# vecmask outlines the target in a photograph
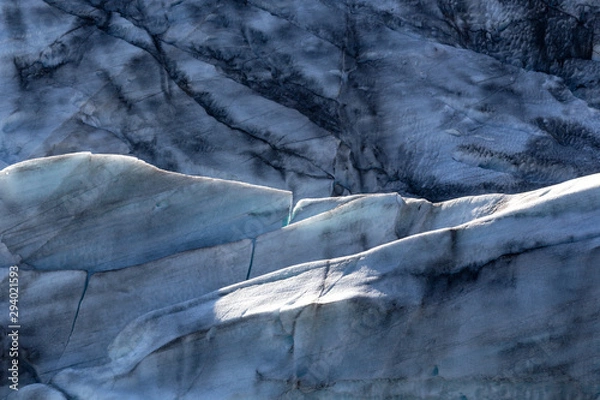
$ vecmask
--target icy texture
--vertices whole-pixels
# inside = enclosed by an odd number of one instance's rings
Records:
[[[89,400],[99,399],[300,398],[464,398],[491,399],[538,398],[595,398],[600,392],[600,320],[598,316],[600,248],[600,175],[593,175],[523,194],[473,196],[437,203],[390,194],[299,200],[292,211],[289,193],[242,184],[167,173],[127,157],[80,154],[21,163],[0,172],[30,177],[3,181],[4,188],[16,184],[23,195],[22,212],[11,217],[11,227],[27,222],[27,210],[48,203],[47,188],[74,165],[96,165],[95,169],[84,169],[91,177],[97,168],[120,172],[106,179],[104,198],[129,202],[132,215],[147,204],[147,197],[130,195],[140,187],[159,187],[171,178],[197,195],[209,190],[221,202],[218,216],[227,222],[232,214],[246,231],[247,239],[180,251],[144,263],[75,270],[56,262],[50,253],[42,271],[33,263],[21,262],[23,308],[30,312],[21,323],[28,328],[21,340],[25,365],[21,384],[40,382],[15,397],[42,395]],[[186,209],[190,218],[212,202],[197,202],[183,189],[168,197],[174,203],[183,198],[195,206]],[[42,224],[15,232],[14,243],[36,236],[47,228]],[[62,243],[71,253],[88,244],[74,229],[75,238]],[[77,186],[66,182],[61,204],[70,198],[82,198]],[[252,195],[271,200],[258,214],[246,211],[254,206]],[[220,238],[221,231],[201,220],[197,228]],[[180,239],[165,235],[164,244],[175,250]],[[276,214],[281,218],[279,227],[260,223]],[[235,206],[227,202],[232,184],[237,190]],[[60,223],[61,213],[48,213],[48,223]],[[162,217],[166,225],[181,217],[173,212]],[[129,191],[119,190],[118,179],[132,183]],[[130,258],[142,251],[144,247],[131,247]],[[85,199],[91,204],[98,204],[94,196]]]
[[[587,0],[395,0],[175,1],[17,0],[2,3],[0,16],[0,308],[7,310],[7,266],[19,265],[21,273],[21,391],[10,398],[82,399],[315,398],[597,399],[600,394],[600,273],[600,174],[600,138],[600,6]],[[0,332],[4,338],[7,314],[0,313]],[[81,151],[136,156],[94,155]],[[0,398],[10,392],[2,385]]]
[[[82,295],[77,317],[64,352],[52,369],[39,368],[38,373],[44,376],[67,366],[97,365],[106,362],[106,349],[114,337],[133,319],[150,311],[194,298],[213,291],[221,287],[242,281],[246,278],[251,258],[251,240],[245,240],[224,245],[184,252],[144,264],[129,267],[122,270],[93,274],[90,278],[84,295]],[[107,299],[116,306],[108,306]],[[53,320],[53,324],[61,323]]]
[[[186,250],[216,245],[252,237],[281,227],[287,218],[291,201],[291,193],[234,182],[198,177],[191,177],[159,170],[132,157],[80,154],[29,161],[3,169],[0,175],[0,212],[3,218],[0,222],[1,241],[13,256],[37,269],[81,269],[93,272],[138,264]]]
[[[86,276],[85,271],[49,271],[21,270],[19,274],[19,320],[22,327],[28,327],[20,330],[20,381],[21,385],[34,382],[39,382],[41,378],[46,378],[45,373],[51,370],[53,375],[61,364],[65,349],[69,342],[74,322],[77,315],[79,302],[85,290]],[[2,325],[3,341],[3,354],[1,365],[3,371],[7,371],[11,360],[7,356],[8,341],[4,341],[8,327],[8,312],[0,317]],[[4,309],[8,311],[8,289],[9,285],[8,274],[8,268],[1,268],[0,273],[0,281],[2,298],[0,304]],[[0,396],[6,395],[9,391],[6,386],[8,381],[1,384],[0,391]]]
[[[48,400],[67,400],[62,393],[51,387],[41,384],[33,384],[25,387],[17,392],[12,393],[8,396],[8,400],[41,400],[39,399]]]
[[[257,276],[296,264],[322,259],[327,259],[354,254],[391,241],[398,239],[396,232],[396,223],[403,201],[398,195],[394,194],[386,195],[371,195],[359,197],[334,209],[290,225],[280,230],[271,232],[260,236],[256,239],[251,277]]]
[[[4,3],[0,31],[0,166],[37,157],[79,151],[130,154],[167,170],[254,183],[292,191],[299,198],[391,191],[438,201],[472,194],[529,190],[600,171],[599,62],[592,60],[594,46],[600,46],[600,7],[592,1],[499,0],[341,1],[301,0],[271,1],[161,1],[21,0]]]

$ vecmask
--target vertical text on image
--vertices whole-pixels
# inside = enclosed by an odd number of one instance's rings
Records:
[[[9,268],[9,311],[9,322],[8,329],[9,345],[8,354],[11,361],[8,370],[8,380],[12,383],[8,386],[13,390],[18,391],[19,377],[19,331],[20,327],[19,320],[19,270],[18,266],[14,265]]]

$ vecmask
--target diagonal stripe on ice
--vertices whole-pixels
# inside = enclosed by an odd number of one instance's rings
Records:
[[[351,256],[297,265],[219,290],[203,297],[151,312],[135,320],[117,336],[110,349],[111,362],[105,366],[90,370],[67,370],[57,376],[56,383],[60,386],[81,383],[93,374],[99,382],[109,382],[116,377],[128,373],[152,353],[177,339],[196,332],[207,332],[257,317],[271,319],[294,315],[311,305],[341,304],[364,298],[392,298],[397,306],[413,306],[421,304],[427,294],[424,282],[428,276],[460,274],[466,270],[476,271],[501,257],[600,237],[600,227],[595,220],[600,201],[600,186],[596,175],[571,181],[545,189],[519,195],[507,196],[499,195],[503,200],[495,203],[491,213],[461,224],[417,233]]]

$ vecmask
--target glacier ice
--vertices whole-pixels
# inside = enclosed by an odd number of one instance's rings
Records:
[[[39,207],[51,199],[78,199],[78,209],[100,204],[129,204],[121,218],[139,217],[154,190],[132,198],[142,188],[162,188],[174,178],[181,189],[172,195],[195,200],[207,185],[214,202],[189,200],[195,207],[181,208],[192,219],[206,205],[219,208],[219,218],[253,228],[243,240],[197,242],[197,248],[178,249],[178,236],[164,236],[163,241],[174,253],[125,264],[119,257],[100,270],[47,261],[39,268],[25,257],[20,263],[23,273],[23,324],[31,329],[22,339],[30,372],[22,379],[37,384],[18,397],[37,392],[80,399],[137,398],[143,399],[186,398],[396,398],[458,397],[477,398],[568,397],[593,398],[598,392],[598,324],[600,233],[597,212],[600,202],[599,176],[592,175],[528,193],[473,196],[437,203],[390,194],[298,200],[293,208],[289,193],[235,183],[167,173],[128,157],[76,154],[57,158],[33,160],[1,171],[31,177],[11,183],[24,195],[20,214],[13,214],[10,226],[24,226],[28,229],[12,230],[12,244],[37,235],[47,227],[25,225],[29,207],[39,216]],[[69,183],[76,165],[95,165],[93,169],[78,169],[81,183],[85,172],[112,202],[100,203],[97,196],[82,197],[79,184]],[[53,187],[61,176],[65,185],[59,197],[43,196],[38,186]],[[53,247],[58,254],[73,248],[79,239],[71,239]],[[166,224],[181,220],[182,216],[175,212],[163,216]],[[2,207],[15,208],[13,199],[1,195]],[[60,213],[48,213],[46,225],[62,218]],[[129,191],[123,191],[114,181],[129,182]],[[226,202],[234,185],[237,203]],[[271,201],[256,212],[259,197]],[[208,234],[223,235],[219,229],[207,229]],[[132,236],[146,227],[133,225]],[[249,201],[244,205],[242,193],[248,193]],[[94,171],[117,171],[100,176]],[[110,228],[99,216],[98,225]],[[130,247],[132,253],[144,248]]]
[[[3,3],[0,34],[0,309],[7,310],[7,266],[18,265],[21,273],[21,390],[8,398],[32,399],[339,398],[594,399],[600,397],[598,230],[600,151],[600,65],[597,53],[600,31],[600,6],[587,0],[419,0],[156,1],[22,0]],[[5,337],[8,315],[0,311],[0,332]],[[1,399],[11,391],[0,383]],[[6,371],[8,359],[2,356],[0,369]]]
[[[19,257],[21,261],[40,269],[81,269],[93,272],[136,264],[194,248],[207,247],[247,238],[281,227],[289,213],[292,193],[235,182],[198,177],[194,178],[157,170],[134,158],[108,155],[92,156],[89,152],[74,155],[53,157],[26,162],[5,168],[0,176],[1,220],[2,241],[11,253]]]
[[[439,201],[466,195],[531,190],[600,171],[598,63],[592,59],[594,44],[600,36],[600,9],[590,1],[556,0],[549,7],[544,0],[518,1],[449,0],[393,1],[246,1],[162,2],[147,0],[139,8],[120,0],[102,3],[85,0],[23,0],[5,5],[6,18],[0,21],[0,41],[4,44],[0,57],[0,166],[33,158],[83,151],[132,155],[167,170],[264,185],[292,191],[299,198],[388,191]]]

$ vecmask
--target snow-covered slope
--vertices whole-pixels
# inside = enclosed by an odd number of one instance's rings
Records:
[[[4,4],[0,33],[0,162],[3,166],[31,158],[80,151],[134,155],[167,170],[242,181],[293,191],[297,198],[378,192],[397,192],[436,201],[474,194],[530,190],[599,171],[600,136],[598,61],[592,61],[594,44],[600,49],[600,8],[591,1],[498,0],[342,1],[305,0],[267,1],[160,1],[22,0]]]
[[[598,316],[600,248],[600,176],[592,175],[531,192],[468,197],[437,203],[386,194],[299,200],[292,210],[291,193],[232,182],[169,173],[128,157],[84,154],[28,161],[0,171],[0,206],[12,214],[2,213],[3,260],[20,265],[22,318],[22,388],[15,398],[131,399],[266,398],[475,398],[480,399],[545,398],[593,398],[600,393],[600,320]],[[116,210],[121,210],[119,220],[132,221],[155,208],[145,206],[168,200],[174,209],[161,215],[160,222],[170,230],[155,229],[149,235],[172,253],[151,253],[135,239],[148,233],[146,225],[129,222],[127,259],[108,251],[94,263],[66,263],[70,255],[90,246],[87,224],[66,224],[64,215],[95,219],[97,243],[110,243]],[[46,225],[72,226],[58,230],[43,258],[19,254],[22,244],[45,240]],[[178,227],[191,239],[198,231],[203,237],[182,248]],[[229,226],[230,242],[215,223],[215,219]],[[31,216],[43,214],[46,222],[28,225]],[[7,268],[2,268],[2,290],[7,287]],[[178,189],[163,195],[174,181]],[[8,308],[4,295],[0,307]],[[203,210],[212,210],[209,220]]]

